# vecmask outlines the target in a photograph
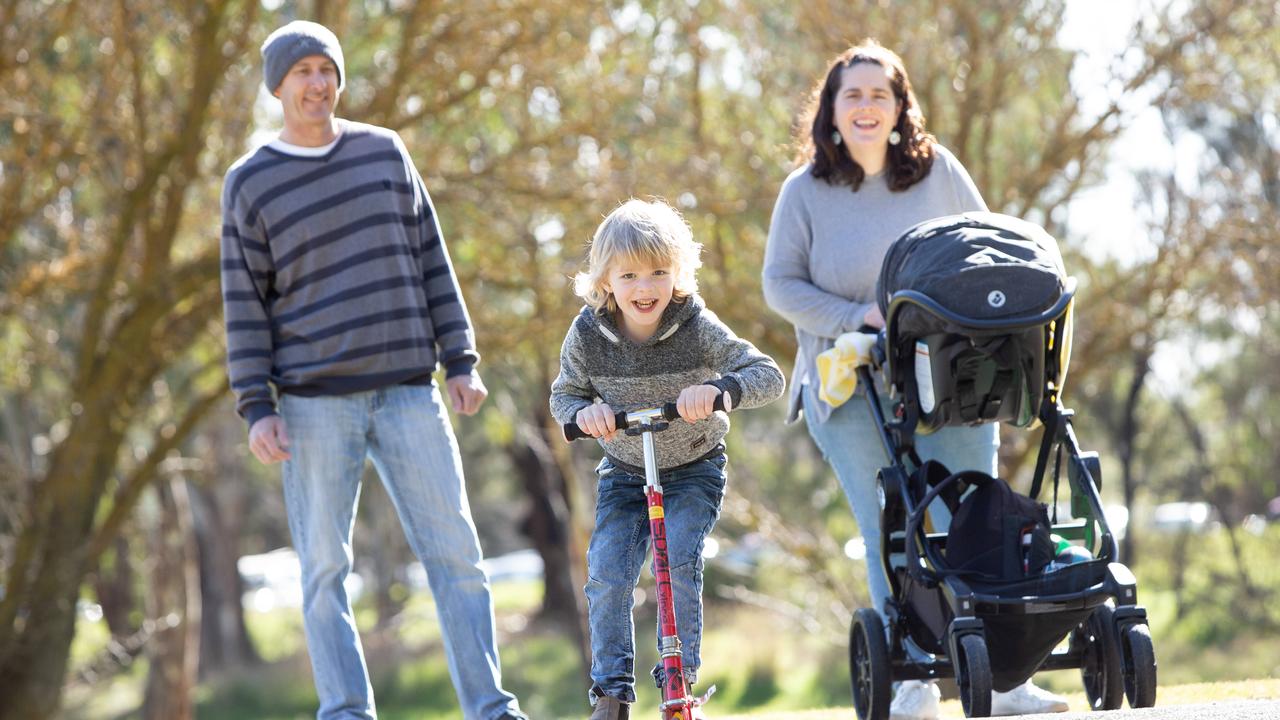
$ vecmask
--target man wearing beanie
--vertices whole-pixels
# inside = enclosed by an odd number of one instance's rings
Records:
[[[344,583],[352,567],[352,531],[366,457],[371,459],[395,507],[412,549],[425,568],[436,603],[451,677],[466,720],[524,719],[515,697],[502,689],[490,590],[466,494],[458,446],[433,373],[443,364],[447,396],[455,412],[475,414],[488,393],[474,367],[479,362],[474,333],[429,195],[399,136],[391,130],[339,119],[334,114],[346,78],[341,47],[331,31],[315,23],[296,20],[271,33],[261,48],[266,88],[281,102],[285,124],[278,138],[240,158],[226,173],[222,197],[222,278],[230,381],[239,414],[248,422],[250,451],[265,464],[283,461],[283,487],[289,525],[302,570],[305,629],[320,706],[317,718],[375,718],[375,705],[363,651]]]

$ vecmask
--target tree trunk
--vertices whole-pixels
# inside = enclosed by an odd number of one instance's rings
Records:
[[[191,720],[194,716],[193,692],[196,684],[201,620],[200,591],[200,573],[186,480],[176,476],[156,483],[161,509],[158,525],[152,532],[152,559],[154,567],[148,587],[147,615],[162,625],[148,646],[149,670],[142,713],[144,720]]]
[[[1187,529],[1179,532],[1173,543],[1173,548],[1169,559],[1171,575],[1171,589],[1174,595],[1175,607],[1174,620],[1181,620],[1186,616],[1187,606],[1185,597],[1186,581],[1186,567],[1188,562],[1190,533]]]
[[[1140,430],[1138,419],[1138,407],[1145,380],[1150,371],[1151,351],[1145,348],[1137,350],[1133,359],[1133,374],[1123,410],[1118,444],[1122,473],[1122,488],[1125,508],[1133,509],[1136,496],[1137,479],[1134,475],[1134,464],[1137,436]],[[1120,560],[1131,567],[1136,561],[1136,540],[1132,521],[1127,527],[1120,549]]]
[[[539,617],[554,621],[569,630],[579,650],[584,667],[590,667],[590,654],[579,582],[574,577],[574,558],[584,552],[575,542],[570,515],[562,493],[557,490],[565,485],[558,476],[557,468],[541,430],[546,425],[541,423],[519,434],[525,441],[514,443],[507,448],[531,505],[529,512],[521,523],[521,531],[530,538],[544,563],[544,595]]]
[[[136,576],[129,553],[129,544],[125,536],[118,536],[112,543],[112,562],[109,570],[99,569],[95,575],[93,585],[104,619],[113,638],[121,638],[130,636],[138,629],[131,624],[129,616],[136,608],[133,590],[136,580]]]
[[[0,650],[0,686],[4,691],[4,701],[0,703],[0,720],[43,720],[56,717],[75,624],[75,608],[81,574],[76,543],[69,539],[74,533],[55,534],[42,553],[42,576],[25,596],[19,622],[15,623],[12,642]]]
[[[198,676],[203,679],[230,668],[258,665],[261,661],[249,637],[245,623],[242,603],[243,585],[236,564],[239,554],[240,521],[243,514],[241,507],[226,507],[228,500],[222,497],[224,485],[209,490],[191,483],[188,487],[191,503],[193,527],[198,551],[200,581],[201,631],[199,647]],[[232,488],[231,493],[240,494],[239,488]]]
[[[0,686],[5,692],[4,702],[0,702],[0,720],[43,720],[57,715],[75,626],[77,599],[90,565],[86,553],[95,511],[99,503],[121,439],[120,428],[104,402],[85,401],[81,415],[75,416],[67,439],[54,451],[47,474],[36,490],[31,513],[18,538],[14,559],[5,575],[6,594],[0,601]]]
[[[405,554],[404,530],[394,507],[378,475],[367,464],[364,474],[363,488],[360,503],[360,526],[369,534],[369,542],[361,543],[363,557],[373,568],[372,577],[366,579],[372,586],[367,588],[372,592],[376,611],[376,628],[387,628],[404,609],[405,596],[395,597],[392,590],[396,580],[396,570],[410,560]]]

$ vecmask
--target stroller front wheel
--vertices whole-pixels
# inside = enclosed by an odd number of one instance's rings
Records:
[[[850,670],[853,700],[859,720],[886,720],[889,716],[891,671],[883,622],[878,612],[870,608],[860,608],[855,612],[850,631]]]
[[[1153,645],[1148,626],[1142,623],[1135,623],[1121,629],[1121,639],[1124,667],[1124,684],[1125,694],[1131,708],[1154,707],[1156,696],[1156,663]]]
[[[957,644],[959,652],[957,657],[953,660],[963,709],[967,717],[989,717],[991,710],[992,676],[988,651],[984,636],[977,633],[970,633],[961,637]]]
[[[1070,641],[1072,648],[1079,651],[1081,659],[1081,674],[1086,695],[1092,710],[1113,710],[1121,707],[1124,697],[1123,669],[1119,646],[1119,637],[1115,626],[1113,609],[1108,605],[1099,605],[1085,621],[1073,631]]]

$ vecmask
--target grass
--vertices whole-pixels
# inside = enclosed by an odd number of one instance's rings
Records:
[[[700,693],[713,683],[719,688],[707,710],[716,719],[815,720],[851,717],[845,638],[822,638],[779,624],[769,611],[725,604],[708,607]],[[298,610],[286,609],[249,617],[255,643],[270,660],[265,666],[230,675],[200,686],[197,715],[204,720],[302,720],[314,717],[316,700],[303,648]],[[528,615],[539,597],[536,585],[496,588],[505,686],[520,697],[523,709],[539,720],[586,717],[589,680],[562,632],[528,623]],[[372,619],[359,612],[381,716],[389,720],[460,718],[439,641],[434,605],[424,593],[411,601],[397,629],[380,633],[371,631]],[[1267,639],[1243,638],[1231,646],[1195,649],[1175,642],[1166,648],[1156,638],[1161,682],[1159,706],[1233,699],[1280,698],[1280,679],[1182,685],[1224,663],[1278,677],[1275,644]],[[111,683],[67,694],[68,720],[119,720],[136,716],[147,664],[142,661]],[[658,691],[646,676],[655,661],[650,603],[637,614],[637,717],[657,717]],[[1088,710],[1077,670],[1037,674],[1036,683],[1067,696],[1073,710]],[[943,717],[963,717],[957,700],[943,701]]]
[[[1247,598],[1231,594],[1232,566],[1222,536],[1196,537],[1198,551],[1185,575],[1181,598],[1165,585],[1171,575],[1170,561],[1150,547],[1139,570],[1140,589],[1151,620],[1160,672],[1159,705],[1247,698],[1280,698],[1280,680],[1243,680],[1247,678],[1280,678],[1280,643],[1262,627],[1275,610],[1263,597]],[[708,710],[714,718],[750,717],[757,720],[850,717],[846,637],[842,628],[808,632],[771,611],[720,600],[709,590],[699,693],[714,683],[719,689]],[[493,588],[506,687],[519,696],[523,707],[538,720],[586,717],[589,677],[562,630],[530,621],[542,593],[538,582],[500,583]],[[356,608],[382,718],[460,718],[445,665],[434,604],[427,592],[414,592],[394,627],[378,630],[370,607]],[[297,608],[247,615],[252,640],[267,662],[202,684],[198,691],[198,715],[203,720],[290,720],[314,717],[316,702]],[[65,720],[121,720],[137,716],[148,664],[141,658],[106,681],[72,687],[65,697]],[[638,717],[656,717],[659,694],[647,674],[655,662],[653,604],[650,600],[636,612]],[[1280,525],[1261,537],[1244,537],[1255,582],[1267,592],[1280,592],[1280,567],[1266,561],[1280,537]],[[107,640],[104,624],[82,622],[73,647],[73,667],[80,667],[101,652]],[[1068,697],[1074,709],[1087,710],[1077,670],[1037,674],[1036,683]],[[949,717],[962,716],[956,701],[946,701],[943,712]],[[1238,622],[1233,635],[1224,634],[1230,620]]]

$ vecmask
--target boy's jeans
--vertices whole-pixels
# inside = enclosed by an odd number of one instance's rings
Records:
[[[590,698],[609,696],[635,703],[633,596],[651,538],[643,477],[615,467],[606,457],[597,468],[598,481],[595,526],[587,552],[588,580],[585,588],[588,604],[592,657]],[[700,643],[702,624],[703,545],[719,516],[726,482],[724,453],[660,473],[677,630],[682,643],[684,673],[691,684],[700,665]]]
[[[437,387],[400,385],[351,395],[314,397],[282,395],[280,405],[293,456],[283,464],[284,492],[289,525],[302,570],[305,629],[322,720],[376,717],[374,699],[353,612],[342,583],[352,568],[352,533],[366,455],[371,458],[394,506],[413,552],[424,565],[436,604],[448,666],[466,720],[494,720],[508,713],[521,717],[515,696],[503,691],[488,579],[480,565],[481,553],[466,494],[459,449]]]
[[[811,414],[805,413],[808,430],[822,453],[835,472],[853,511],[865,544],[868,588],[872,606],[883,615],[885,603],[891,594],[880,558],[880,508],[876,485],[876,472],[889,461],[863,394],[859,393],[835,409],[825,423],[810,420]],[[995,476],[997,472],[999,437],[998,422],[972,427],[947,427],[929,435],[915,435],[916,449],[922,460],[934,459],[943,462],[952,473],[962,470],[979,470]],[[950,515],[941,501],[934,501],[928,510],[936,531],[945,531],[950,522]],[[806,404],[821,402],[810,388],[805,388],[804,400]],[[891,403],[881,395],[885,417],[892,418]],[[927,657],[912,645],[908,645],[909,654],[918,659]]]

